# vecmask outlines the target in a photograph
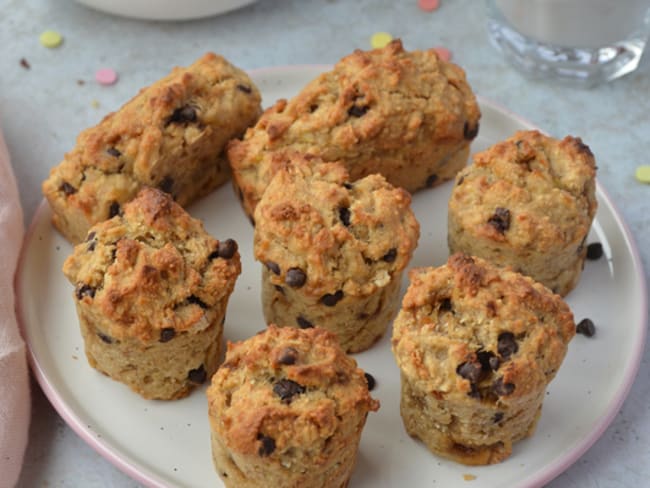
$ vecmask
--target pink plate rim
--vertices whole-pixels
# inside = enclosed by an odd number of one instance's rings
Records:
[[[22,335],[26,342],[29,362],[35,377],[52,406],[72,429],[79,436],[100,455],[133,479],[153,488],[167,488],[166,484],[146,469],[134,463],[128,461],[101,439],[94,436],[61,397],[50,381],[46,372],[41,366],[27,337],[22,312],[22,300],[20,283],[23,275],[18,271],[15,276],[16,312]],[[575,446],[570,451],[568,456],[551,463],[527,480],[525,486],[531,488],[541,487],[552,480],[571,466],[599,439],[618,413],[631,388],[639,369],[646,341],[646,327],[648,320],[648,300],[647,285],[644,273],[640,272],[638,276],[642,299],[641,305],[641,340],[637,342],[631,360],[627,363],[623,381],[594,429]],[[620,212],[605,189],[597,181],[597,192],[610,208],[617,225],[622,229],[625,242],[630,252],[635,270],[644,270],[639,251],[629,227],[622,217]],[[312,71],[324,71],[332,67],[327,64],[302,64],[267,67],[248,70],[250,75]],[[49,210],[47,202],[43,199],[32,218],[22,244],[17,270],[22,270],[27,248],[34,235],[35,229],[43,214]],[[478,96],[481,105],[489,106],[530,129],[541,130],[532,123],[502,106],[482,96]]]

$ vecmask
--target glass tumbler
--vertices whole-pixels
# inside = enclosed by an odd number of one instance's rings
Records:
[[[487,28],[491,42],[503,53],[510,63],[531,77],[557,79],[588,87],[618,78],[635,70],[643,54],[650,32],[650,0],[487,0]]]

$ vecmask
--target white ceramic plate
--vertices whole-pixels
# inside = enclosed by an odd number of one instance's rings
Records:
[[[147,20],[177,21],[195,19],[220,14],[243,7],[257,1],[255,0],[151,0],[76,0],[80,3],[97,10],[121,16]]]
[[[575,336],[561,370],[550,387],[535,436],[515,445],[513,455],[502,464],[484,467],[466,467],[434,456],[404,432],[399,413],[399,374],[389,348],[390,333],[370,351],[355,356],[362,367],[375,376],[378,385],[373,393],[381,402],[380,412],[370,415],[363,434],[358,462],[350,486],[355,488],[459,486],[467,475],[473,475],[472,487],[538,487],[569,467],[602,434],[622,404],[637,371],[645,339],[646,317],[646,291],[640,260],[632,238],[607,195],[598,187],[599,209],[588,242],[601,241],[607,257],[586,263],[581,283],[567,298],[577,320],[589,316],[597,325],[596,337]],[[90,368],[86,362],[72,297],[73,289],[61,272],[62,263],[72,248],[50,225],[50,207],[43,203],[35,215],[24,246],[17,281],[20,317],[36,378],[59,413],[85,441],[132,477],[150,486],[205,487],[222,486],[212,466],[206,400],[203,389],[195,392],[188,398],[173,402],[147,401]],[[259,295],[260,267],[252,258],[252,230],[228,184],[189,209],[191,214],[204,220],[208,231],[218,238],[235,238],[240,247],[244,268],[230,301],[225,328],[227,340],[242,340],[264,327]],[[446,209],[451,183],[415,195],[413,205],[422,228],[421,239],[411,266],[440,265],[446,261]],[[294,94],[325,67],[305,66],[259,70],[251,74],[263,93],[265,105]],[[472,148],[477,151],[531,125],[486,100],[481,100],[482,116],[480,133]]]

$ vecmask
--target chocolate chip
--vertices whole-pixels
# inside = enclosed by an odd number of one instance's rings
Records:
[[[69,183],[65,181],[60,185],[59,190],[61,191],[67,196],[69,196],[77,192],[77,189],[74,187]]]
[[[483,374],[482,367],[480,363],[469,361],[460,364],[456,369],[456,373],[465,379],[473,383],[479,382]]]
[[[20,61],[20,65],[24,68],[28,70],[32,67],[31,66],[27,60],[25,59],[27,58],[21,58]]]
[[[176,109],[172,114],[166,121],[165,126],[166,126],[172,123],[188,123],[197,121],[197,116],[196,109],[188,104],[184,106]]]
[[[439,312],[451,311],[452,307],[452,303],[450,298],[444,298],[444,299],[440,301],[439,310]]]
[[[481,395],[479,390],[475,383],[471,383],[470,386],[470,390],[467,394],[469,397],[477,399],[481,399]]]
[[[472,140],[473,139],[478,135],[479,129],[479,125],[478,121],[475,125],[471,125],[466,121],[464,125],[463,132],[464,138],[468,140]]]
[[[513,393],[515,389],[515,385],[512,383],[504,383],[503,378],[504,377],[500,377],[492,384],[492,388],[494,393],[500,396],[507,396]]]
[[[283,287],[279,285],[274,285],[275,290],[279,293],[283,294],[284,296],[285,292],[285,291]]]
[[[305,393],[306,389],[305,387],[299,384],[294,381],[287,379],[283,379],[275,383],[273,387],[273,392],[280,397],[283,403],[287,404],[291,403],[292,399],[296,395]]]
[[[95,250],[97,242],[95,239],[88,244],[86,249],[87,249],[88,252],[91,252]]]
[[[504,413],[502,412],[496,412],[493,417],[493,421],[494,423],[498,423],[503,419],[504,415]]]
[[[518,345],[513,334],[509,332],[503,332],[498,337],[497,350],[500,356],[505,360],[509,359],[510,356],[518,351]]]
[[[353,189],[353,185],[352,184],[348,182],[344,182],[343,184],[344,188],[348,189],[346,190],[351,190]]]
[[[576,332],[583,335],[587,337],[593,337],[596,331],[595,326],[592,320],[588,318],[585,318],[578,323],[576,327]]]
[[[348,207],[340,207],[339,210],[339,217],[344,226],[349,227],[350,225],[350,221],[351,213]]]
[[[588,245],[587,248],[586,258],[590,260],[596,260],[600,259],[603,255],[603,248],[601,242],[596,242]]]
[[[224,241],[220,241],[217,250],[215,251],[220,258],[226,259],[230,259],[234,256],[238,249],[238,246],[236,241],[232,239],[227,239]]]
[[[492,371],[497,371],[500,365],[500,359],[496,356],[491,356],[489,359],[489,366]]]
[[[199,368],[193,369],[188,372],[188,379],[192,382],[198,384],[202,384],[206,381],[207,377],[207,373],[205,369],[203,363]]]
[[[295,267],[288,269],[285,278],[285,283],[290,286],[294,288],[298,288],[302,287],[305,283],[307,279],[305,272],[299,268]]]
[[[281,271],[280,266],[276,263],[272,261],[266,261],[265,264],[268,269],[272,272],[277,275],[280,275]]]
[[[369,392],[370,391],[371,391],[375,388],[376,384],[376,381],[374,377],[370,374],[366,372],[364,375],[367,382]]]
[[[309,107],[309,109],[310,113],[314,113],[319,107],[319,105],[315,104],[311,104]]]
[[[511,216],[509,210],[501,207],[497,207],[493,215],[489,218],[487,222],[495,228],[498,232],[503,233],[509,229]]]
[[[431,187],[434,185],[438,178],[439,177],[435,174],[433,174],[429,176],[426,181],[426,186],[430,188]]]
[[[456,185],[458,186],[462,185],[462,184],[464,181],[465,177],[463,176],[462,176],[457,180]]]
[[[194,295],[191,295],[187,298],[187,302],[191,304],[195,304],[199,306],[200,308],[204,309],[208,309],[209,305],[207,304],[198,297]]]
[[[235,87],[239,90],[247,94],[251,94],[252,92],[252,91],[251,87],[245,85],[239,84]]]
[[[259,456],[263,457],[271,455],[276,449],[276,444],[274,439],[268,436],[263,435],[258,433],[258,440],[262,441],[258,452]]]
[[[298,324],[301,329],[306,329],[313,328],[314,326],[310,321],[299,315],[296,319],[297,324]]]
[[[111,218],[120,214],[121,208],[118,202],[114,201],[110,204],[109,210],[108,217]]]
[[[100,332],[97,332],[97,336],[104,342],[108,344],[112,344],[113,343],[113,339],[111,337]]]
[[[285,347],[282,351],[278,360],[279,363],[285,365],[291,365],[295,364],[298,356],[298,352],[295,348],[291,347]]]
[[[117,148],[113,147],[108,147],[110,148],[106,149],[107,154],[108,154],[114,157],[119,158],[121,155],[122,154]]]
[[[500,362],[497,356],[493,352],[481,350],[476,353],[477,358],[481,365],[484,371],[496,370],[499,366]]]
[[[162,191],[167,193],[171,193],[174,182],[173,178],[169,176],[167,176],[159,183],[158,188]]]
[[[397,256],[397,249],[395,248],[391,248],[382,258],[382,260],[388,263],[390,263],[394,262]]]
[[[365,105],[364,106],[352,105],[348,111],[348,115],[350,116],[357,117],[361,117],[366,114],[369,109],[369,106]]]
[[[82,283],[78,283],[75,292],[77,299],[80,300],[85,296],[89,296],[90,298],[94,298],[96,290],[88,284]]]
[[[175,329],[173,328],[162,328],[160,332],[160,335],[159,342],[163,343],[167,342],[171,340],[175,337],[176,333]]]
[[[94,231],[92,231],[88,233],[86,237],[86,242],[90,242],[91,241],[96,237],[96,232]]]
[[[338,290],[333,294],[326,294],[322,296],[320,300],[324,305],[332,307],[336,305],[343,297],[344,296],[342,290]]]

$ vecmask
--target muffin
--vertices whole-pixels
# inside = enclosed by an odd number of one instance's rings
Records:
[[[288,101],[282,99],[266,111],[255,126],[247,131],[243,140],[232,140],[228,147],[228,157],[233,173],[233,182],[242,199],[245,211],[250,217],[277,168],[290,159],[293,152],[318,156],[327,162],[340,161],[347,167],[352,181],[374,173],[381,173],[392,185],[402,187],[411,192],[421,188],[433,186],[452,178],[467,162],[471,140],[478,134],[480,112],[476,99],[462,69],[452,63],[440,59],[434,49],[408,52],[403,49],[401,41],[394,40],[384,48],[367,51],[358,50],[338,62],[332,70],[321,75],[311,82],[296,96]]]
[[[262,298],[264,315],[267,323],[304,328],[319,326],[335,333],[346,352],[358,352],[368,348],[381,337],[397,312],[402,274],[410,259],[419,237],[419,225],[410,207],[411,197],[405,190],[393,187],[380,175],[370,175],[351,184],[345,167],[338,163],[327,163],[295,157],[291,164],[276,174],[255,211],[254,249],[255,258],[262,263]]]
[[[585,242],[597,208],[595,189],[596,166],[592,152],[580,139],[568,136],[561,141],[534,131],[519,131],[511,137],[474,156],[474,163],[459,173],[449,201],[448,214],[448,240],[450,253],[460,252],[481,257],[501,266],[510,265],[516,270],[535,279],[562,296],[567,294],[578,284],[586,254]]]
[[[143,185],[159,188],[170,194],[182,207],[187,205],[224,183],[231,173],[223,149],[230,138],[241,136],[246,128],[255,123],[261,111],[259,92],[245,73],[213,53],[208,53],[188,68],[176,68],[166,77],[144,89],[115,113],[109,114],[96,126],[83,131],[77,139],[77,144],[51,172],[41,188],[53,211],[53,224],[67,239],[76,244],[82,241],[91,226],[117,214],[124,203],[132,199]]]
[[[143,188],[135,199],[123,206],[123,213],[92,227],[85,241],[74,248],[74,252],[64,263],[63,272],[75,288],[74,297],[87,358],[92,367],[127,386],[147,399],[177,399],[186,396],[196,386],[205,382],[217,369],[227,303],[241,269],[237,243],[231,239],[219,241],[207,234],[201,222],[192,218],[164,192],[150,188]]]
[[[346,487],[354,466],[361,435],[368,412],[379,409],[379,403],[370,396],[366,379],[354,360],[345,354],[333,334],[318,328],[305,330],[271,327],[243,342],[229,343],[225,361],[214,376],[207,392],[213,458],[215,466],[226,487],[247,488],[262,487],[299,488]]]
[[[510,456],[513,443],[533,434],[541,410],[546,388],[560,367],[575,329],[572,313],[562,298],[531,279],[509,269],[499,268],[479,258],[455,253],[442,267],[413,269],[410,274],[411,282],[394,325],[392,348],[401,373],[401,414],[407,433],[423,441],[431,452],[464,464],[479,465],[498,463]]]

